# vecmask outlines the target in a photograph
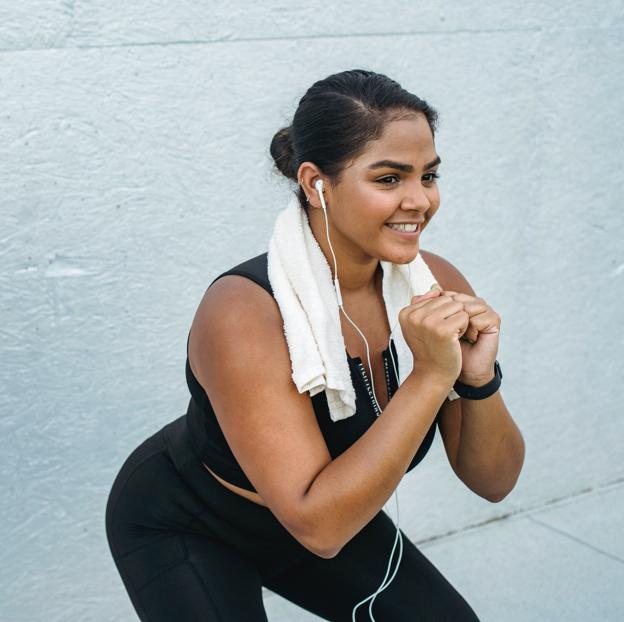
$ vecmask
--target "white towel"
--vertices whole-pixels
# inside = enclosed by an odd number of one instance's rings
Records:
[[[311,397],[325,389],[331,419],[335,422],[355,414],[355,392],[351,379],[345,343],[341,328],[338,302],[329,265],[310,227],[306,213],[300,206],[297,198],[293,196],[286,208],[277,215],[268,250],[268,277],[276,300],[283,318],[285,335],[292,365],[292,378],[300,394],[308,390]],[[403,382],[413,369],[413,355],[403,337],[398,320],[398,311],[410,304],[412,296],[427,293],[436,280],[419,252],[410,264],[411,286],[410,292],[408,265],[380,261],[383,273],[382,292],[391,333],[398,355],[399,385]],[[455,399],[460,396],[452,389],[448,399]],[[338,265],[338,281],[340,278],[340,265]]]

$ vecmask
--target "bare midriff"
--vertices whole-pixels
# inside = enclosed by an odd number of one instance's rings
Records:
[[[251,501],[263,506],[268,507],[259,494],[255,492],[251,491],[245,489],[232,484],[224,480],[215,473],[210,469],[209,469],[205,463],[202,463],[206,469],[210,472],[212,476],[224,486],[233,492]]]

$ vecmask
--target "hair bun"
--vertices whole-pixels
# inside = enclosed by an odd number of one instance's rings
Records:
[[[288,178],[296,181],[296,173],[294,170],[294,152],[291,134],[291,126],[280,129],[274,136],[270,145],[270,153],[274,160],[276,166],[280,171],[284,175]]]

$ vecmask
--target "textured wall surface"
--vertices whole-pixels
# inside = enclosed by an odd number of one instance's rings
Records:
[[[402,482],[400,492],[401,527],[415,540],[443,535],[622,478],[622,409],[615,389],[623,383],[622,315],[624,268],[622,207],[624,123],[624,3],[620,1],[510,2],[382,2],[228,3],[66,0],[12,1],[0,5],[0,408],[1,521],[0,620],[13,622],[118,621],[136,619],[110,556],[104,534],[104,505],[114,476],[129,452],[147,436],[185,411],[188,397],[184,374],[186,336],[197,305],[211,279],[234,264],[266,250],[274,219],[289,197],[290,186],[272,172],[268,146],[275,131],[289,122],[299,99],[314,81],[337,71],[359,67],[384,72],[438,108],[442,206],[421,241],[422,247],[450,259],[502,318],[499,358],[504,374],[502,394],[527,443],[524,470],[513,492],[499,504],[488,503],[467,489],[451,472],[439,435],[424,462]],[[396,516],[393,497],[386,506]]]

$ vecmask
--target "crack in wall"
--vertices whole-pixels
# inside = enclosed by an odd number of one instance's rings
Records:
[[[573,32],[586,31],[623,31],[624,27],[616,25],[598,26],[541,27],[476,29],[462,28],[450,30],[435,30],[350,33],[304,34],[276,36],[234,37],[226,35],[209,39],[200,39],[165,41],[131,42],[125,43],[95,44],[18,48],[0,48],[0,53],[14,53],[53,50],[147,47],[153,46],[202,45],[257,42],[262,42],[337,39],[345,39],[367,37],[405,37],[439,35],[489,34],[504,33],[551,33],[569,31]],[[75,2],[67,0],[66,5],[71,8],[71,27],[64,40],[70,40],[73,31]]]

